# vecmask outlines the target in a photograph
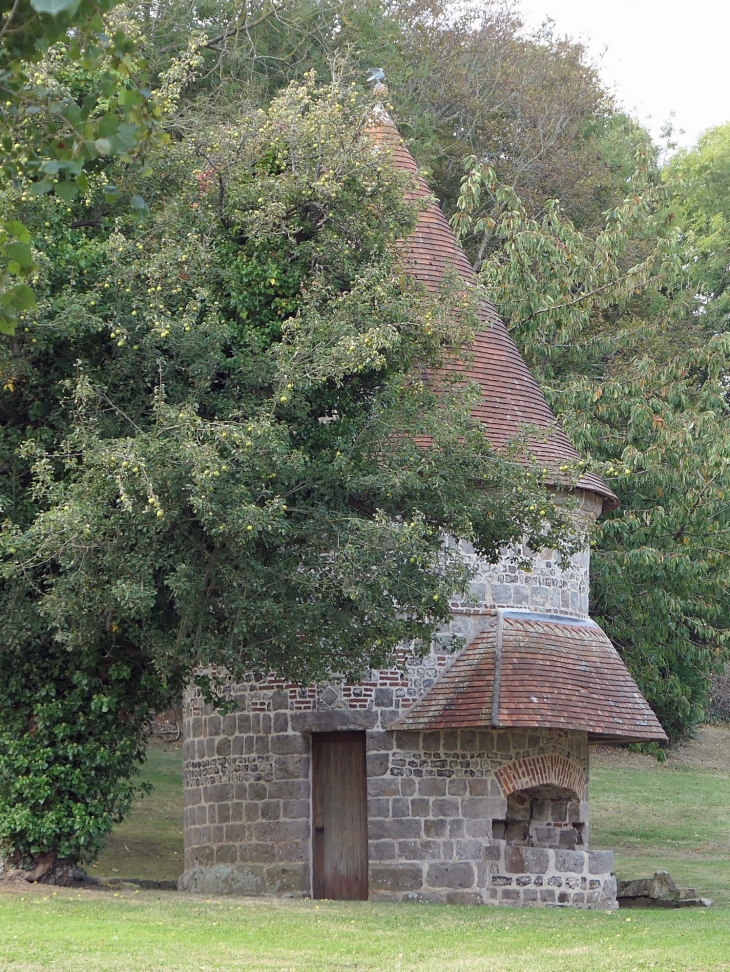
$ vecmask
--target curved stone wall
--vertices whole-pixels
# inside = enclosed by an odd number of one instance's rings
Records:
[[[532,561],[531,571],[520,570],[508,553],[496,564],[490,564],[480,559],[469,544],[459,542],[459,546],[465,558],[475,571],[467,599],[452,599],[451,606],[456,614],[478,613],[496,608],[514,609],[554,615],[588,618],[590,551],[588,545],[571,557],[568,568],[563,568],[554,550],[533,551],[524,546],[519,555]],[[570,498],[578,502],[572,516],[580,528],[585,528],[594,523],[601,510],[602,499],[593,493],[578,491]]]
[[[557,729],[492,729],[407,732],[388,729],[403,711],[421,698],[457,656],[438,639],[422,659],[402,652],[399,668],[374,672],[358,684],[324,684],[302,688],[269,676],[256,676],[239,684],[228,678],[223,691],[237,706],[226,717],[207,706],[194,685],[186,692],[184,729],[185,869],[179,888],[214,893],[243,893],[306,896],[312,894],[311,797],[311,733],[360,730],[366,743],[370,897],[376,899],[614,907],[615,891],[610,852],[588,852],[588,749],[586,733]],[[532,552],[533,571],[521,571],[505,558],[495,566],[479,562],[471,549],[462,544],[463,555],[474,560],[476,574],[469,599],[452,601],[452,622],[443,633],[443,641],[455,634],[470,642],[499,607],[587,618],[589,549],[575,555],[564,570],[550,551]],[[518,791],[525,806],[534,799],[539,807],[534,823],[556,846],[520,846],[509,838],[508,797]],[[600,497],[580,493],[576,516],[590,522],[600,510]],[[559,792],[570,813],[550,808],[550,794]]]
[[[570,904],[583,907],[609,907],[613,899],[612,858],[588,853],[588,750],[586,734],[559,730],[456,730],[436,732],[392,732],[386,727],[448,660],[447,656],[435,653],[412,667],[414,682],[397,672],[384,672],[361,686],[326,686],[304,691],[275,679],[228,685],[240,711],[223,717],[205,706],[196,688],[186,698],[184,760],[185,810],[185,869],[180,889],[217,893],[244,893],[307,896],[311,894],[311,733],[358,729],[366,733],[370,890],[371,899],[498,903]],[[577,792],[583,847],[515,848],[507,840],[495,838],[495,823],[505,819],[508,792],[548,783]]]

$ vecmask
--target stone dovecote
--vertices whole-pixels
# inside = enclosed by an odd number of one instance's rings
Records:
[[[426,658],[402,656],[399,667],[373,673],[358,685],[330,684],[300,688],[268,674],[225,685],[237,709],[224,717],[206,706],[195,687],[186,692],[184,733],[185,867],[179,888],[201,892],[333,897],[369,897],[373,900],[615,908],[617,902],[612,852],[589,848],[589,742],[665,741],[664,732],[608,639],[588,615],[589,549],[578,552],[566,569],[546,550],[532,554],[532,571],[522,571],[507,558],[495,565],[480,562],[468,545],[460,547],[475,569],[469,600],[453,599],[449,632],[462,635],[467,646],[454,656],[436,640]],[[485,302],[469,372],[483,390],[475,413],[499,449],[528,424],[545,429],[531,449],[552,471],[577,457],[493,307]],[[408,271],[434,290],[452,269],[471,284],[475,275],[435,200],[429,202],[403,252]],[[414,195],[430,194],[413,159],[389,118],[381,111],[372,128],[374,150],[390,153],[396,164],[414,175]],[[617,505],[617,498],[597,476],[587,472],[574,488],[578,516],[587,522]]]

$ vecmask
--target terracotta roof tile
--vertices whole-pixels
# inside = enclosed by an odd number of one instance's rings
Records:
[[[546,727],[586,731],[591,739],[617,743],[654,741],[667,742],[665,733],[607,636],[594,622],[508,612],[504,615],[500,675],[498,682],[498,727]],[[396,729],[428,729],[489,727],[495,690],[495,659],[497,655],[496,618],[474,641],[465,648],[429,691],[390,727]]]
[[[493,305],[486,300],[478,310],[485,328],[476,334],[472,350],[473,359],[466,373],[481,386],[481,399],[473,413],[483,424],[493,445],[500,449],[520,434],[525,425],[533,425],[546,430],[545,436],[533,439],[530,447],[537,460],[543,463],[555,473],[560,465],[579,459],[579,455],[561,429],[537,384]],[[446,273],[454,270],[469,283],[476,283],[476,274],[435,199],[420,215],[414,232],[404,245],[406,265],[412,275],[433,292],[439,289]],[[383,113],[372,129],[373,141],[390,152],[396,166],[415,175],[414,197],[432,196],[429,187],[419,173],[415,161],[389,117]],[[594,473],[585,473],[577,486],[601,495],[605,510],[618,507],[618,498]]]

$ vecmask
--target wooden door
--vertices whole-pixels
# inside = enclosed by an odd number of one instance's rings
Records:
[[[312,749],[313,771],[313,897],[321,899],[364,900],[368,898],[367,809],[366,784],[365,732],[314,733]]]

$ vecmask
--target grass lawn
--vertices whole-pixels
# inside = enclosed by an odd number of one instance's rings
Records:
[[[178,972],[218,970],[269,972],[519,972],[625,972],[650,969],[660,972],[697,972],[730,970],[730,908],[690,911],[590,912],[421,905],[402,905],[238,899],[207,899],[161,892],[56,892],[0,893],[0,968],[5,972]]]
[[[109,877],[149,878],[156,880],[175,880],[183,871],[183,840],[182,747],[181,743],[163,743],[152,739],[148,748],[147,761],[142,768],[139,779],[151,782],[154,787],[154,793],[138,802],[129,818],[114,830],[96,864],[90,871],[94,875]]]
[[[713,898],[718,903],[730,904],[730,773],[702,767],[687,766],[673,760],[660,764],[646,757],[617,753],[611,758],[591,767],[591,847],[614,849],[617,876],[623,879],[649,875],[656,869],[668,870],[679,885],[696,888],[699,895]]]
[[[395,905],[232,898],[208,899],[162,892],[91,890],[81,892],[0,885],[0,968],[4,972],[214,972],[396,972],[638,972],[651,969],[661,972],[730,972],[730,730],[714,730],[715,762],[672,759],[665,765],[627,752],[596,753],[591,764],[592,810],[591,846],[615,849],[618,877],[648,875],[658,868],[668,869],[678,881],[719,902],[710,910],[596,912],[419,905]],[[153,796],[141,801],[128,821],[116,829],[93,873],[113,877],[168,879],[178,876],[182,865],[181,753],[179,745],[153,743],[142,775],[156,786]]]

